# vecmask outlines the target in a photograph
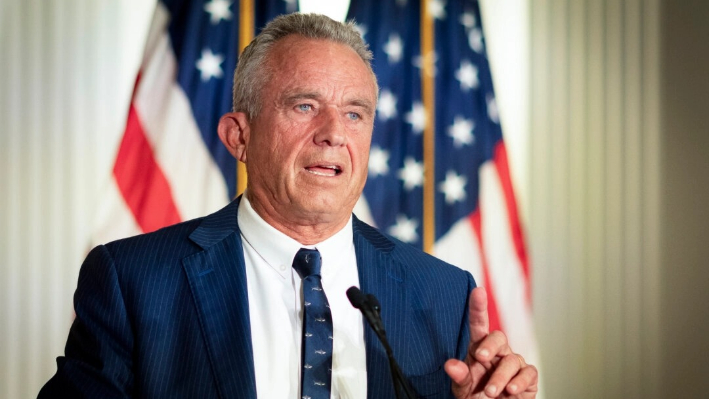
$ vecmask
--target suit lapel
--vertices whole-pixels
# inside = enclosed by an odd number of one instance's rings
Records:
[[[255,378],[245,269],[241,239],[237,221],[238,199],[218,212],[208,216],[189,237],[204,250],[182,260],[183,266],[187,276],[205,340],[210,361],[215,377],[220,397],[255,398]]]
[[[390,253],[394,248],[393,242],[370,226],[365,224],[354,217],[353,224],[355,250],[356,254],[360,284],[360,289],[365,293],[371,293],[377,297],[381,305],[381,314],[390,344],[395,355],[400,357],[405,349],[404,338],[406,334],[406,303],[408,303],[407,292],[404,288],[405,278],[405,270],[399,262],[393,260]],[[368,385],[367,390],[369,398],[380,397],[395,397],[391,377],[387,355],[376,335],[365,320],[365,339],[367,374]]]

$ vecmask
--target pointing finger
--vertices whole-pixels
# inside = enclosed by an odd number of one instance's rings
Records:
[[[477,287],[471,291],[469,302],[469,324],[471,345],[476,345],[489,334],[489,318],[487,308],[487,295],[486,290],[482,287]]]

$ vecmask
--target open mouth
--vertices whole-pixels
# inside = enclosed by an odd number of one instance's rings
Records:
[[[340,167],[336,165],[316,165],[310,166],[305,168],[308,172],[320,176],[336,176],[341,175],[342,171]]]

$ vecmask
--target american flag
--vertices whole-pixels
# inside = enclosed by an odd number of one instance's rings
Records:
[[[495,100],[489,64],[487,58],[478,1],[468,0],[432,0],[425,4],[412,0],[352,0],[347,18],[354,20],[374,54],[373,66],[380,85],[380,93],[370,156],[368,180],[356,212],[381,229],[405,242],[431,251],[438,257],[469,271],[488,292],[491,328],[505,331],[513,347],[531,363],[539,364],[531,312],[530,271]],[[427,105],[431,108],[434,153],[430,165],[423,161],[428,144],[423,138],[427,121]],[[435,103],[425,104],[422,86],[423,65],[429,61]],[[430,33],[423,26],[421,6],[427,6],[427,15],[434,20]],[[427,33],[435,39],[430,52],[421,51]],[[424,248],[425,229],[433,231],[431,248]],[[436,209],[431,218],[423,214],[426,205]],[[424,179],[427,168],[435,177],[432,184]],[[426,198],[424,190],[428,183],[435,195]]]
[[[280,14],[295,11],[296,1],[266,0],[242,2],[250,6],[250,16],[239,12],[244,4],[230,0],[162,0],[157,3],[136,82],[123,137],[118,150],[113,172],[101,201],[92,237],[93,245],[115,239],[152,231],[164,226],[208,214],[224,206],[236,193],[236,162],[219,140],[216,128],[221,115],[231,110],[232,78],[239,50],[239,29],[248,17],[256,28]]]
[[[352,0],[348,17],[356,20],[362,35],[374,52],[374,66],[381,89],[370,157],[368,183],[354,213],[384,231],[414,245],[423,247],[424,227],[434,232],[433,252],[442,259],[472,272],[478,283],[488,289],[492,327],[506,331],[513,346],[531,363],[539,364],[531,317],[529,269],[495,102],[477,0],[429,1],[429,12],[435,19],[435,51],[421,58],[421,2],[410,0]],[[154,230],[167,225],[207,214],[224,206],[236,193],[236,164],[219,141],[216,128],[220,116],[231,109],[232,76],[237,60],[240,24],[250,17],[258,28],[277,15],[296,10],[296,1],[270,0],[249,1],[246,8],[237,0],[162,0],[157,3],[113,172],[100,203],[92,240],[95,244]],[[422,92],[421,67],[428,59],[435,69],[435,101],[434,111],[435,152],[433,165],[425,165],[423,132],[427,122]],[[424,169],[434,170],[434,224],[424,221]],[[241,9],[251,10],[245,16]]]

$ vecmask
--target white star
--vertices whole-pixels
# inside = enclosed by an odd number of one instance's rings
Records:
[[[204,10],[210,14],[210,22],[213,24],[218,24],[222,20],[230,20],[232,17],[232,13],[229,8],[230,8],[232,1],[226,0],[211,0],[210,2],[204,5]]]
[[[407,157],[404,162],[404,167],[399,170],[398,177],[403,180],[404,187],[407,191],[411,191],[416,187],[422,186],[424,178],[424,168],[422,163],[418,162],[411,157]]]
[[[428,0],[428,9],[433,18],[440,20],[444,20],[446,17],[445,5],[445,1],[441,0]]]
[[[397,99],[387,88],[381,91],[379,99],[377,106],[378,115],[380,119],[385,121],[390,119],[396,116],[397,112],[396,107]]]
[[[211,49],[203,49],[201,58],[197,62],[196,68],[200,70],[201,74],[201,80],[206,81],[212,77],[221,78],[223,74],[220,64],[224,61],[224,57],[221,55],[212,53]]]
[[[380,175],[386,175],[389,171],[388,161],[390,156],[388,152],[377,146],[371,147],[369,158],[368,167],[369,171],[369,175],[373,177]]]
[[[418,222],[414,219],[409,219],[404,215],[397,215],[396,224],[390,227],[388,231],[393,236],[404,242],[411,243],[415,242],[418,238],[416,231],[417,226],[418,228]]]
[[[393,64],[399,62],[402,56],[403,48],[403,44],[398,34],[393,33],[389,35],[389,39],[385,45],[383,50],[388,56],[388,60],[389,64]]]
[[[482,32],[479,28],[473,28],[468,34],[468,39],[469,45],[474,52],[480,53],[483,51]]]
[[[467,145],[471,144],[474,140],[473,132],[474,126],[474,122],[471,120],[467,120],[459,116],[456,116],[453,125],[449,126],[448,132],[449,136],[453,138],[455,147],[458,148],[462,147],[463,145]]]
[[[474,14],[470,12],[465,12],[460,16],[459,21],[466,29],[467,30],[469,30],[475,27],[477,23],[476,19]]]
[[[413,61],[413,65],[419,69],[423,69],[424,64],[429,65],[430,67],[432,76],[435,76],[437,72],[436,64],[438,60],[438,54],[434,51],[429,53],[425,57],[419,56],[414,57]]]
[[[405,121],[412,125],[412,129],[413,133],[417,134],[421,134],[425,128],[426,122],[426,110],[421,102],[415,102],[411,111],[405,115]]]
[[[478,74],[478,70],[476,66],[471,63],[467,60],[462,60],[459,69],[455,73],[455,78],[460,81],[461,91],[467,92],[468,90],[477,88],[479,85]]]
[[[496,101],[493,95],[490,94],[486,96],[487,107],[488,113],[489,118],[495,123],[499,124],[499,115],[498,108],[496,102]]]
[[[354,24],[354,27],[358,32],[364,41],[365,36],[367,32],[367,26],[365,25],[358,24]]]
[[[446,203],[450,205],[456,202],[464,200],[466,196],[465,190],[465,186],[467,183],[467,177],[456,174],[454,171],[448,171],[446,175],[445,181],[439,184],[439,190],[444,194]]]

